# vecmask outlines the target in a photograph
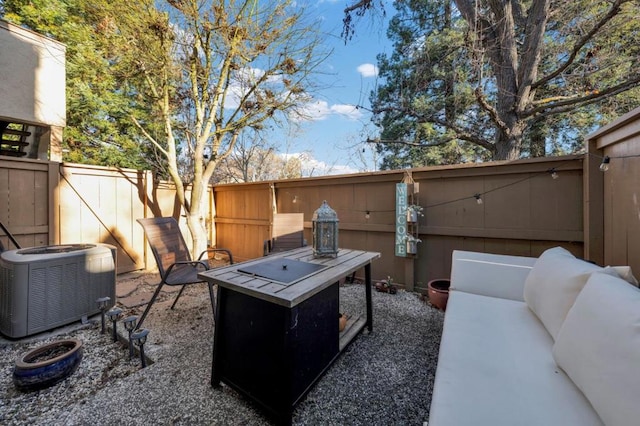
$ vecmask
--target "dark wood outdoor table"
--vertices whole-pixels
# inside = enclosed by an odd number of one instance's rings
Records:
[[[380,257],[380,253],[346,249],[340,249],[337,258],[314,258],[310,246],[199,273],[200,278],[218,285],[217,292],[211,383],[215,387],[226,384],[260,405],[281,423],[290,425],[293,408],[302,399],[348,344],[365,326],[372,332],[371,279],[371,262]],[[365,273],[366,318],[351,318],[344,331],[339,333],[339,280],[363,268]]]

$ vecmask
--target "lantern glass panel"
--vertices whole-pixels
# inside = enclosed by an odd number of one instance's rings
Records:
[[[337,257],[338,249],[338,220],[336,212],[330,208],[325,200],[320,208],[315,211],[312,220],[313,247],[314,257]]]

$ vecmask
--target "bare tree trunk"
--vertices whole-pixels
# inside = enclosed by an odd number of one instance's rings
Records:
[[[192,237],[192,256],[195,260],[203,251],[207,249],[207,236],[205,218],[198,212],[187,215],[187,225]]]
[[[523,138],[523,131],[525,127],[525,122],[514,117],[510,117],[506,130],[500,129],[498,130],[495,143],[496,151],[495,149],[494,160],[516,160],[520,158]],[[513,116],[515,114],[509,114]]]
[[[534,96],[531,85],[537,78],[537,68],[540,61],[542,44],[541,40],[548,17],[550,0],[535,1],[528,12],[525,38],[523,42],[525,46],[520,56],[517,48],[516,31],[517,22],[524,24],[524,17],[519,3],[490,1],[486,2],[486,7],[490,14],[479,13],[477,0],[455,0],[456,5],[469,25],[477,31],[477,39],[481,41],[482,48],[486,50],[488,59],[494,74],[497,92],[495,106],[487,102],[481,88],[478,92],[477,97],[481,106],[485,109],[496,125],[495,151],[494,160],[513,160],[519,158],[522,145],[523,132],[527,121],[520,115],[530,104]],[[493,16],[494,20],[488,20],[485,16]]]
[[[206,220],[202,213],[207,211],[206,204],[208,194],[207,189],[207,185],[203,184],[202,171],[200,175],[195,177],[191,190],[190,199],[190,208],[187,214],[187,224],[192,237],[192,255],[195,257],[199,256],[203,251],[207,249],[207,243]]]

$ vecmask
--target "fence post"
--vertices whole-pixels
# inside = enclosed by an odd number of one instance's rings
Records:
[[[60,204],[60,176],[62,163],[50,161],[48,169],[48,196],[49,200],[48,204],[49,208],[48,218],[49,222],[48,233],[48,245],[53,245],[60,244],[61,225],[60,212],[59,208]]]
[[[587,154],[585,154],[583,164],[583,216],[584,226],[583,230],[584,234],[584,258],[603,266],[604,261],[604,175],[599,169],[602,154],[602,150],[598,150],[595,140],[589,140]]]

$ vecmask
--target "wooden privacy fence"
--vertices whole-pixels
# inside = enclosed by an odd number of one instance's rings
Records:
[[[211,207],[215,198],[216,246],[230,248],[239,261],[263,256],[263,242],[272,236],[273,213],[303,213],[305,238],[311,243],[311,218],[324,199],[339,214],[340,246],[382,252],[382,258],[373,265],[374,279],[390,277],[410,289],[424,290],[429,280],[449,276],[451,250],[462,249],[535,256],[553,245],[562,245],[582,256],[583,244],[582,157],[562,157],[548,159],[442,167],[280,181],[215,186],[211,194]],[[149,172],[26,160],[0,161],[0,180],[5,207],[0,210],[0,219],[17,238],[23,247],[62,243],[93,242],[109,243],[118,247],[118,273],[145,268],[146,251],[142,230],[135,220],[140,217],[169,216],[183,219],[171,184],[154,182]],[[424,216],[420,217],[418,231],[421,242],[416,256],[399,257],[394,254],[396,222],[395,193],[396,183],[413,182],[413,202],[424,207]],[[478,204],[473,194],[481,194],[484,203]],[[549,169],[555,169],[560,177],[552,179]],[[8,240],[2,235],[4,246],[10,247]],[[189,234],[183,225],[183,233],[188,240]]]
[[[589,155],[585,165],[585,198],[585,234],[589,252],[602,251],[602,264],[615,265],[629,265],[638,277],[640,277],[640,106],[622,117],[588,136],[587,141]],[[610,162],[606,173],[599,169],[605,157]]]
[[[90,166],[62,164],[60,168],[59,200],[60,235],[58,241],[62,243],[73,242],[99,242],[115,245],[118,250],[118,273],[142,269],[155,265],[147,248],[141,226],[135,221],[139,218],[169,216],[178,219],[187,244],[191,245],[191,239],[172,183],[154,181],[150,172]]]
[[[591,156],[561,157],[467,165],[434,167],[396,171],[217,186],[210,192],[209,224],[215,222],[215,235],[210,229],[208,237],[216,246],[230,248],[238,261],[263,256],[263,242],[271,237],[272,218],[275,213],[303,213],[304,237],[311,244],[311,217],[324,199],[339,215],[340,247],[382,252],[382,257],[373,264],[373,279],[393,277],[395,282],[409,289],[424,290],[429,280],[449,276],[451,250],[460,249],[519,255],[536,256],[549,247],[559,245],[599,263],[628,264],[640,271],[636,258],[620,255],[623,249],[610,238],[603,237],[603,204],[608,210],[608,228],[621,235],[628,229],[638,229],[637,222],[622,228],[612,218],[618,203],[633,211],[632,190],[609,190],[610,200],[602,202],[602,173],[596,174]],[[0,158],[0,219],[16,237],[23,247],[51,244],[104,242],[118,246],[118,273],[154,266],[145,262],[146,251],[142,229],[135,221],[139,217],[172,216],[180,219],[185,238],[190,239],[172,185],[153,181],[151,172],[144,172],[31,160]],[[414,202],[424,208],[417,230],[420,240],[417,256],[395,256],[396,208],[396,183],[409,182]],[[604,240],[614,248],[615,258],[603,252]],[[4,247],[12,248],[8,238],[0,233]],[[625,174],[616,172],[609,179],[624,179]],[[476,194],[484,201],[478,205]]]
[[[142,229],[135,219],[150,216],[169,216],[180,217],[180,208],[171,185],[152,182],[151,172],[21,159],[0,160],[0,220],[15,237],[21,247],[30,247],[57,244],[84,243],[108,243],[117,247],[118,273],[146,268],[146,249]],[[14,249],[7,236],[0,235],[3,245],[8,249]]]
[[[262,183],[222,185],[215,186],[217,242],[219,246],[229,247],[240,260],[260,256],[264,239],[268,238],[270,207],[275,203],[277,213],[300,213],[304,215],[306,239],[311,242],[311,221],[313,213],[325,200],[339,214],[339,246],[381,252],[383,256],[373,264],[373,275],[376,280],[390,276],[398,283],[410,289],[425,290],[429,280],[449,276],[451,252],[455,249],[475,250],[536,257],[547,248],[562,244],[578,256],[583,256],[583,235],[582,156],[571,156],[532,160],[425,168],[399,171],[300,179]],[[419,218],[419,246],[417,256],[397,257],[394,252],[396,225],[395,193],[397,182],[412,182],[418,191],[413,197],[413,202],[422,206],[424,215]],[[479,194],[483,202],[479,205],[474,194]]]

